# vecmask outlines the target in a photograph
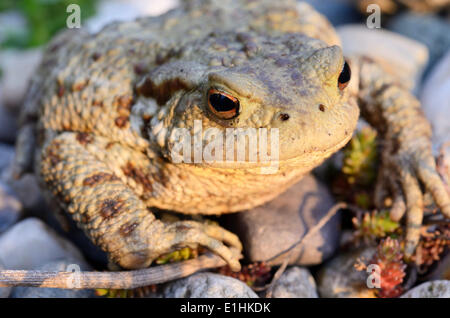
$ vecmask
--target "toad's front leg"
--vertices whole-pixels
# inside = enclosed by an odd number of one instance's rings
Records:
[[[400,220],[406,209],[407,217],[407,228],[405,253],[407,257],[412,255],[419,241],[423,215],[423,196],[420,183],[431,193],[438,207],[446,217],[450,217],[450,199],[443,182],[436,169],[436,164],[431,149],[431,126],[422,112],[420,102],[394,78],[390,76],[379,67],[377,63],[367,58],[361,57],[351,60],[359,76],[359,89],[358,97],[363,116],[381,133],[383,150],[381,156],[382,164],[380,179],[388,182],[378,183],[389,188],[394,196],[394,203],[391,210],[391,218]]]
[[[107,141],[103,138],[83,133],[66,132],[55,138],[43,148],[39,167],[42,178],[57,200],[72,216],[93,242],[107,252],[112,260],[124,268],[140,268],[149,266],[153,260],[180,247],[202,245],[224,258],[233,270],[240,270],[238,256],[228,247],[223,242],[240,249],[241,245],[236,236],[220,227],[191,221],[183,221],[167,224],[155,218],[144,203],[126,182],[117,169],[113,168],[121,158],[117,157],[115,163],[107,164],[109,148]],[[123,155],[134,151],[121,145]]]

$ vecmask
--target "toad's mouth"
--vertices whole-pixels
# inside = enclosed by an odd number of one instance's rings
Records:
[[[273,152],[262,160],[249,161],[251,160],[206,160],[209,158],[205,158],[196,161],[192,156],[187,162],[174,162],[172,163],[186,164],[190,166],[205,167],[224,173],[232,173],[232,171],[241,173],[258,174],[277,174],[284,171],[297,170],[308,171],[319,165],[334,153],[346,145],[353,136],[349,134],[331,146],[325,149],[312,148],[311,150],[303,150],[298,152],[293,156],[287,157],[277,156],[273,156]]]

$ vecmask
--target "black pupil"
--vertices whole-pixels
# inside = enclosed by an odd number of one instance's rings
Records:
[[[338,79],[339,83],[346,83],[350,81],[351,75],[351,71],[349,66],[347,62],[345,62],[344,65],[343,69]]]
[[[221,94],[215,93],[217,94],[211,94],[209,97],[210,104],[212,105],[217,112],[225,112],[233,110],[237,108],[238,106],[237,102],[236,102],[225,96]]]

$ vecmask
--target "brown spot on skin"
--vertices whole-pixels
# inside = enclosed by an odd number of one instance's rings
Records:
[[[146,97],[150,97],[156,99],[157,103],[161,105],[165,104],[172,96],[175,92],[179,90],[188,89],[189,86],[179,78],[170,79],[163,82],[158,85],[155,84],[149,76],[147,76],[136,86],[137,93]]]
[[[176,231],[185,231],[190,229],[192,228],[184,224],[181,224],[176,226]]]
[[[177,49],[172,48],[167,52],[159,52],[156,57],[156,59],[155,61],[157,65],[161,65],[165,63],[171,59],[172,58],[180,55],[181,54],[181,50],[177,50]]]
[[[86,186],[92,186],[104,183],[106,182],[118,180],[118,178],[113,174],[101,172],[85,178],[83,181],[83,185]]]
[[[64,95],[65,91],[65,89],[63,85],[59,85],[58,88],[57,93],[58,97],[62,97]]]
[[[101,107],[103,107],[103,101],[95,100],[92,102],[92,106]]]
[[[127,125],[129,118],[128,116],[120,116],[116,118],[115,121],[116,126],[120,128],[124,128]]]
[[[93,52],[92,58],[95,62],[96,61],[101,57],[101,54],[97,52],[95,52],[94,54]]]
[[[54,191],[53,193],[55,197],[56,197],[58,201],[59,199],[59,202],[67,204],[70,203],[70,197],[68,195],[64,195],[62,192],[58,191]]]
[[[52,165],[53,166],[57,165],[62,159],[61,158],[57,153],[54,148],[50,147],[48,150],[46,155],[49,159]]]
[[[46,152],[46,156],[50,161],[53,166],[59,163],[62,159],[59,155],[60,142],[58,141],[53,141],[51,145],[47,148]]]
[[[164,186],[165,186],[169,183],[169,179],[168,176],[160,171],[155,177],[158,182],[159,183],[163,185]]]
[[[88,80],[81,83],[79,83],[73,86],[72,90],[75,92],[80,91],[86,87],[86,85],[87,85],[89,81]]]
[[[325,106],[322,104],[319,105],[319,109],[321,112],[325,112]]]
[[[88,224],[90,222],[90,218],[86,215],[82,215],[81,218],[81,223],[84,224]]]
[[[130,235],[133,230],[138,226],[138,223],[130,223],[132,224],[126,223],[120,227],[119,232],[122,237],[126,237]]]
[[[90,134],[82,132],[78,132],[76,135],[76,139],[80,144],[85,145],[86,145],[92,142],[93,141],[93,137]]]
[[[144,122],[144,123],[148,123],[153,117],[152,115],[144,114],[142,117],[142,118]]]
[[[69,131],[71,127],[70,123],[66,122],[65,121],[62,125],[63,130],[65,131]]]
[[[147,72],[148,72],[148,68],[146,64],[144,63],[139,63],[135,65],[134,66],[134,71],[137,75],[141,75]]]
[[[125,95],[118,97],[117,102],[118,102],[118,106],[130,110],[133,102],[133,100],[132,96],[128,95]]]
[[[126,176],[132,178],[136,183],[141,184],[146,192],[151,192],[153,189],[150,176],[146,174],[145,174],[140,170],[135,167],[131,162],[128,162],[126,166],[122,168],[122,170]]]
[[[108,142],[105,148],[107,150],[111,148],[115,143],[116,142]]]
[[[401,146],[400,142],[395,138],[393,138],[392,141],[391,149],[391,153],[392,155],[396,155],[399,151]]]
[[[103,218],[108,219],[112,218],[113,217],[118,213],[119,213],[123,205],[123,203],[121,200],[107,199],[101,203],[100,212]]]

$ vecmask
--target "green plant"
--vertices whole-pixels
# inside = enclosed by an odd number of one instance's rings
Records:
[[[156,292],[158,288],[157,285],[149,285],[151,286],[147,286],[134,289],[126,290],[128,289],[96,289],[95,291],[95,295],[100,297],[113,298],[144,298],[152,293]]]
[[[156,260],[155,263],[159,265],[170,263],[177,262],[190,259],[195,258],[198,256],[198,251],[199,250],[186,247],[179,250],[163,255]]]
[[[0,43],[0,47],[5,47],[24,48],[40,46],[48,42],[54,34],[66,26],[66,20],[70,13],[66,13],[66,9],[69,4],[76,4],[80,6],[81,21],[91,16],[95,13],[97,0],[2,0],[0,3],[0,11],[5,11],[12,10],[19,11],[24,17],[27,23],[27,31],[25,34],[14,32],[9,32],[4,40]]]
[[[376,131],[369,127],[365,127],[354,136],[348,146],[344,150],[344,158],[342,172],[345,174],[347,181],[350,185],[357,184],[367,186],[374,182],[376,175],[377,154],[376,145]]]
[[[375,211],[365,213],[359,217],[353,217],[352,221],[355,229],[354,236],[357,241],[361,240],[368,243],[380,238],[383,238],[395,232],[400,227],[399,223],[390,219],[389,212],[388,210],[384,210],[379,212]]]

